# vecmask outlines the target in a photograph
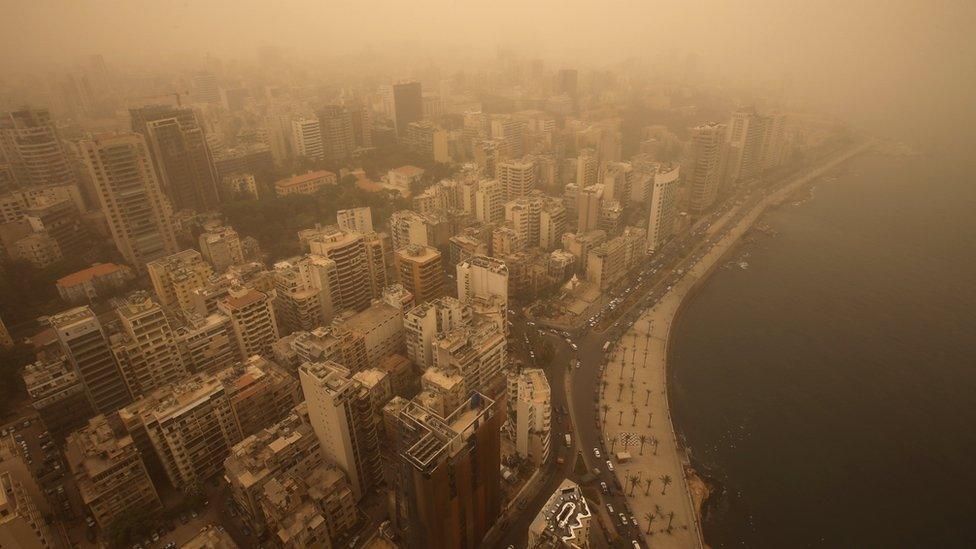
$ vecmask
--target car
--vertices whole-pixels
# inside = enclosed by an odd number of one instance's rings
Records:
[[[87,526],[92,527],[94,527],[96,523],[95,523],[94,519],[90,516],[87,516],[85,520]]]
[[[592,471],[593,471],[594,475],[599,476],[601,475],[601,472],[599,468],[594,467]]]
[[[198,517],[198,513],[194,510],[195,511],[191,511],[191,518],[195,519]]]
[[[614,512],[613,506],[608,502],[607,504],[606,502],[606,506],[610,514],[613,514]]]
[[[638,522],[635,516],[631,514],[630,518],[632,522],[632,524],[636,527],[638,526]]]
[[[614,471],[614,467],[612,462],[609,460],[607,460],[606,463],[609,471],[613,472]]]
[[[155,542],[159,540],[159,534],[155,532],[153,532],[151,537],[153,542]]]
[[[626,526],[630,524],[626,516],[622,513],[621,512],[618,516],[622,524]]]
[[[600,482],[601,489],[604,494],[608,494],[609,492],[608,486],[607,486],[606,482]]]
[[[575,351],[578,350],[578,345],[574,343],[570,343],[571,348]]]
[[[594,447],[593,450],[593,452],[596,458],[599,459],[601,458],[601,454],[599,450],[599,449]]]

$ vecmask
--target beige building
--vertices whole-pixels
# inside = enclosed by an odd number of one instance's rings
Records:
[[[57,538],[37,507],[30,495],[18,481],[7,471],[0,471],[0,547],[10,547],[20,549],[44,549],[58,547]]]
[[[298,194],[308,195],[315,194],[324,187],[328,185],[335,185],[337,182],[336,174],[322,170],[296,175],[275,182],[275,191],[278,196],[284,196]]]
[[[225,530],[219,529],[212,525],[209,525],[204,527],[190,539],[180,545],[180,549],[237,549],[239,547]]]
[[[129,267],[112,263],[101,263],[70,274],[59,279],[55,284],[62,299],[69,303],[79,303],[90,302],[98,298],[101,293],[105,293],[122,287],[134,277]]]
[[[264,292],[246,287],[232,287],[227,296],[217,302],[217,306],[219,311],[230,319],[231,327],[237,341],[240,357],[249,357],[253,355],[272,356],[271,346],[280,337],[272,305],[275,295],[274,291]]]
[[[205,262],[199,251],[188,249],[151,262],[146,265],[150,280],[161,305],[168,308],[178,308],[182,310],[192,310],[192,291],[207,285],[209,279],[213,274],[213,270],[209,264]]]
[[[215,313],[204,316],[193,314],[185,315],[184,324],[176,328],[175,333],[176,342],[186,369],[192,373],[204,372],[215,373],[241,360],[239,347],[228,317],[222,314]]]
[[[442,265],[440,252],[435,248],[418,245],[410,245],[396,251],[394,255],[394,260],[398,281],[405,289],[413,295],[416,303],[420,303],[443,296],[444,290],[444,270]]]
[[[434,342],[433,355],[433,364],[435,368],[448,372],[455,372],[465,379],[465,391],[469,394],[474,391],[482,392],[486,394],[497,394],[496,388],[505,382],[502,376],[507,359],[505,335],[496,322],[480,316],[473,317],[470,323],[439,335]]]
[[[306,362],[298,369],[311,424],[326,457],[337,464],[348,476],[356,499],[361,499],[383,479],[383,475],[378,426],[375,421],[373,402],[368,390],[356,380],[348,369],[334,362]]]
[[[99,199],[100,207],[108,222],[111,235],[120,253],[137,271],[142,272],[147,263],[176,252],[177,248],[172,219],[172,207],[160,188],[146,144],[142,136],[134,133],[98,134],[80,142],[79,147],[82,158]]]
[[[202,256],[212,267],[215,273],[223,273],[228,267],[244,262],[244,257],[240,239],[237,233],[232,227],[223,226],[210,227],[198,237],[198,243]]]
[[[114,425],[104,416],[97,416],[84,428],[73,433],[66,441],[65,456],[80,493],[82,500],[99,526],[104,529],[118,516],[126,511],[134,509],[161,509],[161,503],[139,451],[131,436],[120,425]]]
[[[152,300],[147,292],[137,291],[126,298],[116,312],[120,321],[121,332],[111,337],[113,351],[130,389],[134,395],[146,394],[158,388],[165,387],[182,379],[188,373],[184,365],[173,331],[165,314],[160,306]]]
[[[654,175],[649,216],[647,229],[646,248],[647,253],[652,253],[660,248],[674,233],[677,188],[680,182],[680,168],[676,166],[659,166]]]
[[[500,162],[496,165],[496,177],[504,190],[506,200],[510,201],[518,197],[526,196],[535,186],[536,178],[536,168],[534,160],[530,157],[526,157],[518,160],[508,160]]]
[[[277,546],[288,549],[325,548],[333,547],[342,535],[348,535],[358,519],[355,498],[345,474],[334,464],[322,464],[305,477],[294,474],[274,478],[265,484],[261,501],[261,505],[268,524],[268,528]]]
[[[546,547],[572,549],[585,549],[590,547],[590,523],[592,519],[590,504],[585,498],[579,486],[567,478],[558,487],[529,526],[528,539],[528,548]]]
[[[514,411],[516,452],[538,468],[548,459],[551,445],[551,400],[548,380],[543,369],[524,369],[524,370],[509,377],[508,383],[509,399],[508,397],[509,409]]]
[[[335,263],[334,284],[330,289],[333,299],[333,309],[337,312],[347,309],[362,310],[369,306],[372,296],[372,280],[376,275],[370,271],[374,264],[370,261],[364,236],[360,233],[343,231],[334,226],[315,229],[306,239],[310,252],[314,255],[325,257]]]
[[[364,233],[368,233],[373,232],[373,226],[371,210],[369,207],[359,207],[355,208],[347,209],[337,211],[336,215],[338,227],[345,231]]]
[[[243,436],[249,436],[280,420],[288,414],[291,409],[303,400],[299,381],[275,363],[258,356],[252,356],[241,364],[220,372],[219,376],[226,390],[237,426]]]
[[[471,309],[453,297],[443,297],[416,306],[406,312],[404,316],[405,345],[408,358],[423,371],[433,366],[434,343],[438,335],[457,328],[470,322],[471,316]]]
[[[48,430],[56,439],[61,440],[69,433],[82,426],[96,413],[80,378],[66,357],[58,353],[40,353],[37,361],[24,367],[22,374],[25,387],[31,399],[31,407],[36,411]]]

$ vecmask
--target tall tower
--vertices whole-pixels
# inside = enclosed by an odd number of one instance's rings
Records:
[[[497,178],[504,189],[506,200],[510,200],[527,195],[535,186],[536,180],[536,167],[534,162],[531,157],[526,157],[520,160],[508,160],[497,164],[496,169]]]
[[[102,413],[110,413],[130,403],[132,399],[130,391],[110,348],[109,343],[100,323],[92,310],[87,307],[77,307],[57,314],[51,317],[50,322],[61,344],[62,348],[81,378],[92,402],[97,410]]]
[[[323,160],[325,157],[325,152],[319,119],[307,117],[300,117],[292,120],[292,142],[294,149],[296,155],[305,157],[312,160]]]
[[[151,154],[161,188],[175,210],[188,209],[202,212],[214,207],[218,204],[216,177],[211,153],[208,147],[203,127],[193,109],[156,105],[130,110],[132,130],[144,136]]]
[[[123,330],[123,336],[114,344],[114,352],[124,376],[134,394],[147,394],[157,388],[166,387],[180,380],[187,375],[172,329],[166,316],[161,307],[151,299],[147,292],[135,292],[127,298],[117,311]]]
[[[351,155],[356,146],[352,115],[349,109],[340,105],[328,105],[317,114],[323,145],[325,159],[331,161],[347,159]]]
[[[666,240],[672,236],[674,229],[675,205],[676,194],[679,181],[680,171],[678,166],[667,168],[659,166],[654,176],[646,241],[646,252],[651,253],[657,250]]]
[[[423,101],[421,83],[416,81],[398,83],[393,85],[394,116],[396,132],[399,137],[405,136],[407,127],[410,123],[420,121],[423,117]]]
[[[176,241],[171,218],[171,205],[160,189],[148,150],[142,136],[134,133],[99,134],[80,142],[83,159],[98,195],[101,208],[107,220],[115,245],[124,258],[140,272],[144,271],[146,263],[176,252]]]
[[[23,186],[32,186],[54,184],[74,184],[75,179],[59,134],[47,109],[32,109],[26,107],[18,111],[4,113],[0,118],[0,158],[5,158],[10,165],[16,180]]]
[[[699,126],[692,129],[690,158],[688,163],[689,169],[687,176],[688,186],[690,191],[689,205],[692,210],[699,212],[710,207],[715,201],[722,178],[721,170],[723,141],[726,129],[724,125],[711,123]]]
[[[398,281],[405,289],[413,294],[416,304],[440,297],[443,293],[444,272],[441,262],[441,253],[435,248],[413,244],[396,251],[394,255],[394,259]]]

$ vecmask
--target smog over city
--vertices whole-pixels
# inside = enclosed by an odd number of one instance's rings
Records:
[[[0,546],[23,548],[439,548],[972,547],[976,400],[976,215],[975,3],[960,1],[498,1],[1,0],[0,28]]]

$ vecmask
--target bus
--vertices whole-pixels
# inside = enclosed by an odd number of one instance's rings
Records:
[[[610,340],[609,342],[608,340],[603,346],[602,350],[604,354],[605,353],[607,352],[611,344]]]
[[[565,433],[565,443],[567,447],[571,447],[572,442],[571,441],[571,436],[568,432],[566,435]]]

